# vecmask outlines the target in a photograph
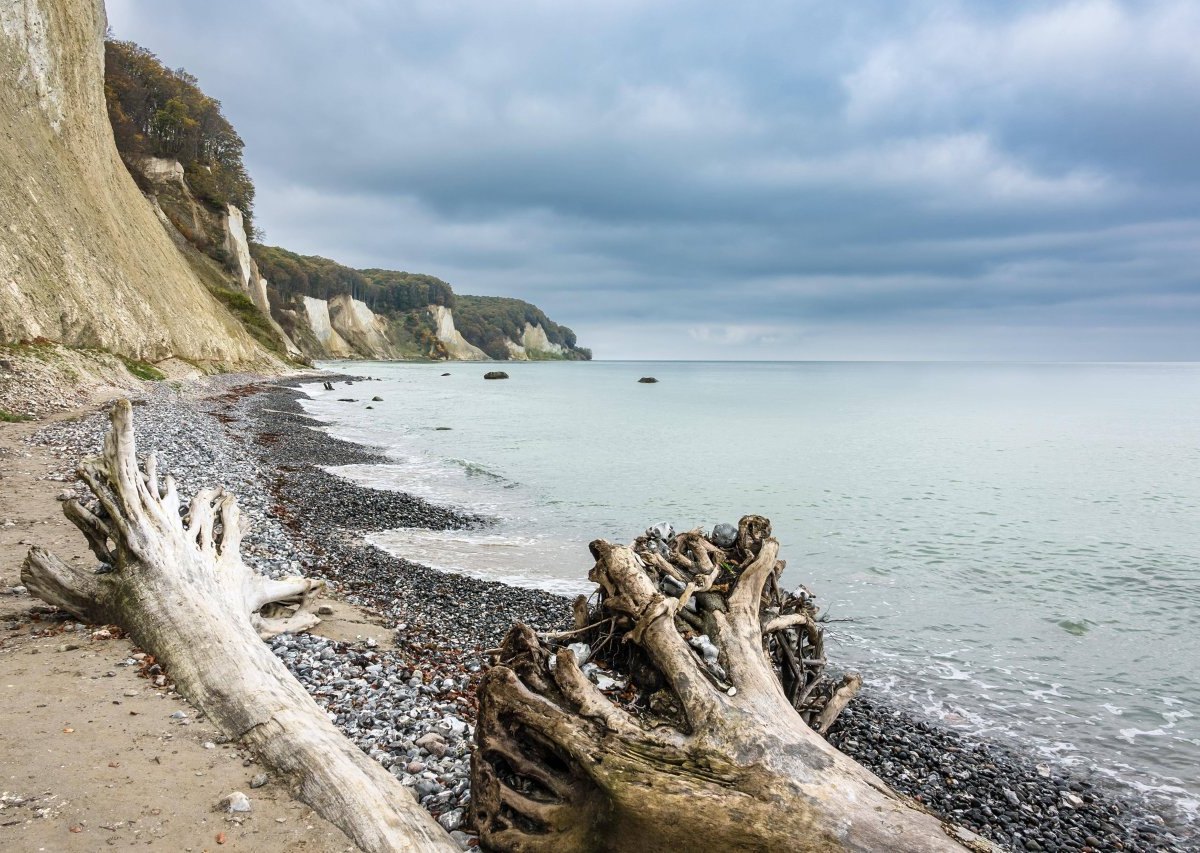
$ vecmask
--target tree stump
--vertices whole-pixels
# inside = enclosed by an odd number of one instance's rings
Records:
[[[511,630],[479,689],[480,709],[472,767],[472,814],[484,845],[499,851],[640,851],[951,851],[995,849],[976,835],[938,820],[827,743],[818,732],[828,728],[862,681],[852,674],[836,685],[823,678],[823,639],[808,591],[784,593],[777,584],[783,566],[766,518],[746,516],[731,537],[651,529],[630,548],[598,540],[590,544],[596,563],[588,577],[599,585],[597,605],[576,601],[574,630],[541,637],[520,623]],[[608,673],[585,662],[591,654],[606,661]]]

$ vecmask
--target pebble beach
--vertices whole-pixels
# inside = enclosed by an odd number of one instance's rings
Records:
[[[470,798],[469,769],[475,713],[474,685],[488,664],[487,650],[495,647],[515,621],[548,631],[569,621],[569,600],[549,593],[443,573],[391,555],[363,541],[364,534],[403,526],[445,530],[485,527],[489,520],[402,493],[365,488],[326,472],[325,466],[385,463],[380,451],[331,438],[300,407],[302,379],[268,383],[229,375],[206,380],[204,394],[181,393],[164,384],[150,384],[134,408],[139,448],[159,452],[159,468],[173,474],[185,496],[205,486],[223,485],[235,494],[253,526],[242,547],[248,564],[271,577],[300,573],[326,579],[331,596],[365,608],[394,634],[393,647],[371,641],[347,642],[306,635],[283,635],[271,647],[347,736],[397,777],[465,850],[477,844],[464,819]],[[833,744],[933,811],[1014,851],[1183,851],[1200,849],[1200,842],[1187,827],[1171,827],[1132,792],[1044,763],[1012,744],[966,737],[941,724],[890,706],[873,694],[869,687],[843,714],[828,737]],[[104,413],[50,425],[30,440],[52,449],[64,464],[59,475],[66,490],[78,488],[71,473],[78,458],[97,452],[108,424]],[[368,381],[351,376],[322,376],[336,385]]]

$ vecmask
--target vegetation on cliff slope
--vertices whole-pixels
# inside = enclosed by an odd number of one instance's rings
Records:
[[[467,296],[455,294],[448,283],[429,275],[379,269],[356,270],[320,256],[305,256],[280,248],[255,243],[251,245],[252,254],[272,293],[272,302],[287,306],[302,296],[328,300],[342,294],[364,302],[374,313],[386,315],[408,314],[403,323],[415,331],[428,323],[424,310],[429,305],[442,305],[454,310],[456,327],[467,341],[483,350],[492,358],[503,360],[512,357],[505,340],[520,342],[526,323],[542,326],[549,341],[567,349],[566,358],[590,359],[590,350],[578,347],[574,331],[551,321],[537,306],[512,298]]]
[[[204,94],[198,87],[196,78],[182,69],[169,69],[151,52],[133,42],[108,39],[105,43],[105,94],[117,147],[136,178],[140,177],[136,162],[145,156],[177,160],[183,165],[189,186],[198,197],[216,205],[235,204],[248,219],[252,216],[254,188],[242,160],[244,142],[221,112],[220,102]]]
[[[261,273],[269,281],[269,286],[286,302],[299,295],[327,300],[340,295],[348,295],[366,304],[373,312],[381,314],[421,309],[431,305],[454,306],[455,295],[448,283],[429,275],[373,269],[369,270],[356,270],[320,256],[305,256],[280,248],[254,243],[250,248]]]
[[[513,298],[460,295],[455,301],[455,324],[464,338],[482,349],[491,357],[497,359],[509,359],[506,340],[520,342],[526,325],[541,326],[549,342],[565,348],[567,352],[566,358],[586,360],[591,358],[591,351],[577,346],[576,334],[569,328],[558,324],[549,319],[542,310],[527,302]]]

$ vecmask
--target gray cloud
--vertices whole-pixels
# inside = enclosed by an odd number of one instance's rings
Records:
[[[270,242],[352,263],[433,272],[462,292],[511,294],[535,301],[605,357],[1197,359],[1200,167],[1194,153],[1200,122],[1200,12],[1191,2],[887,3],[767,2],[756,4],[614,2],[457,4],[371,0],[193,4],[108,0],[113,30],[196,74],[241,132],[259,192],[258,215]]]

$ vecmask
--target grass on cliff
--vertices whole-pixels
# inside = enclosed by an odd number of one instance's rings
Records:
[[[277,354],[286,355],[278,336],[266,318],[251,299],[242,292],[209,284],[210,291],[235,317],[255,340],[269,350]]]
[[[32,420],[31,416],[12,412],[4,408],[0,408],[0,422],[9,423],[18,423]]]
[[[118,354],[117,356],[133,376],[145,381],[160,381],[166,378],[165,374],[152,365],[146,362],[126,357]]]

